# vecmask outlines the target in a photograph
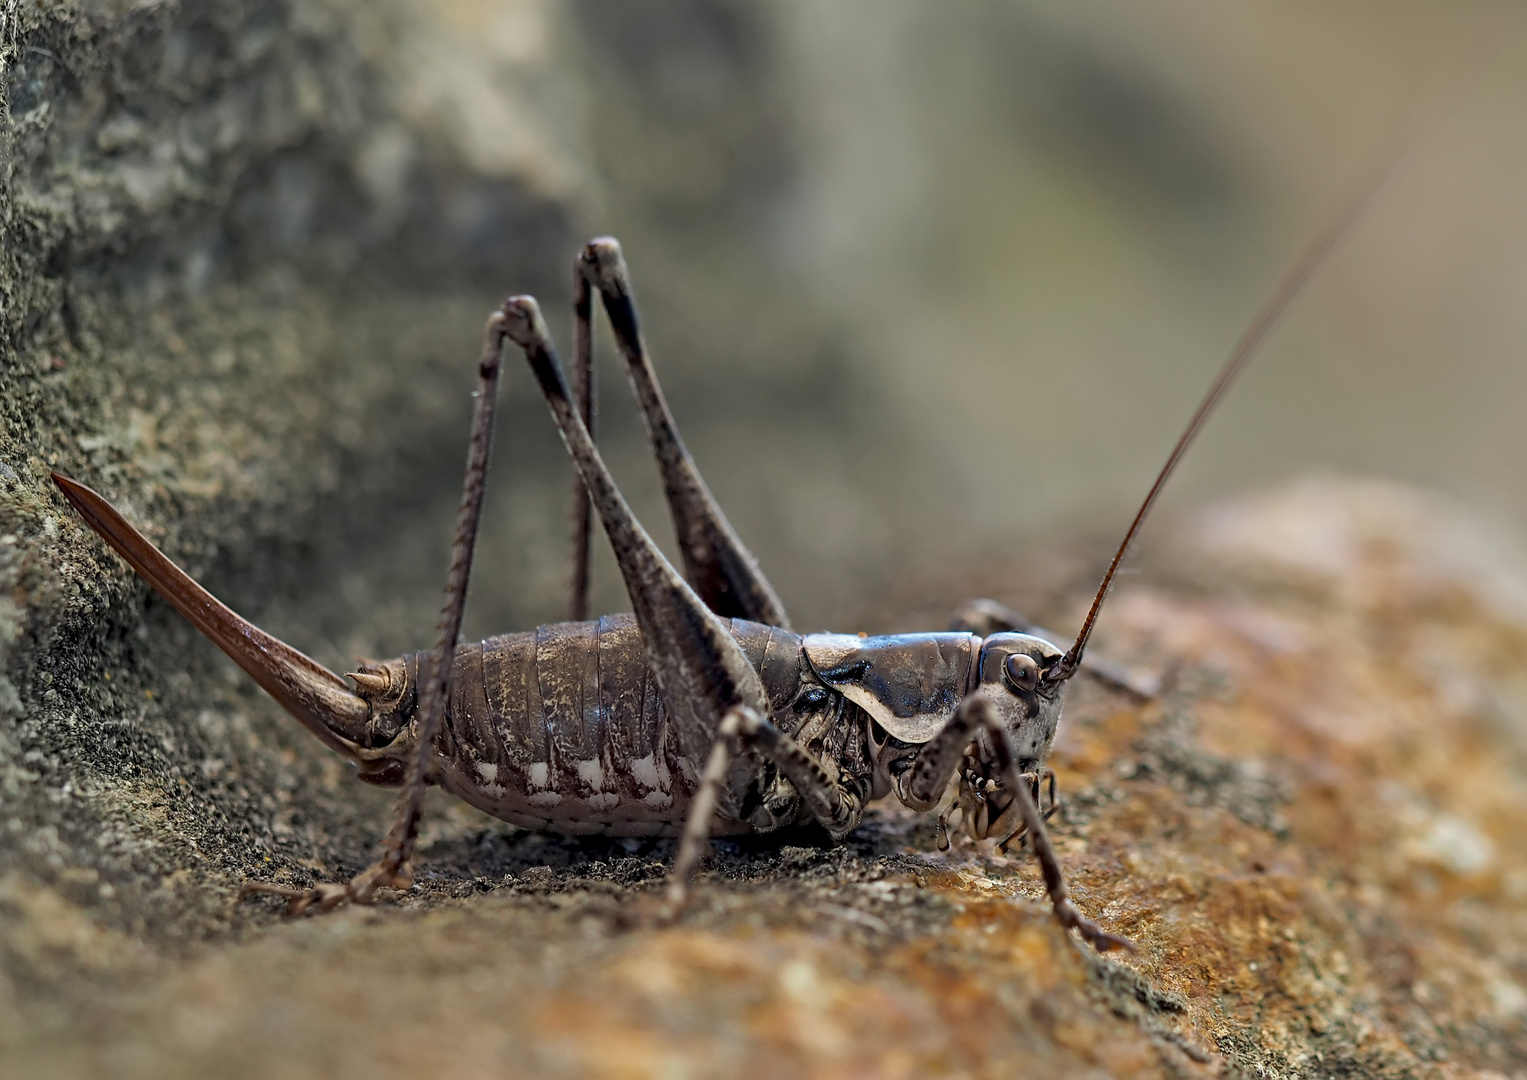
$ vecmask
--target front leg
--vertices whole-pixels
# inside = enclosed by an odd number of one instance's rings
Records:
[[[989,701],[982,695],[968,695],[947,725],[922,749],[898,782],[897,796],[913,810],[930,810],[937,804],[976,734],[984,728],[993,747],[1004,790],[1010,792],[1033,847],[1056,918],[1067,929],[1075,929],[1099,952],[1121,947],[1133,951],[1133,945],[1126,939],[1108,933],[1080,914],[1070,902],[1064,875],[1048,837],[1044,819],[1030,791],[1030,784],[1019,770],[1009,734],[998,720]]]
[[[980,725],[972,711],[962,707],[932,739],[921,748],[908,769],[895,779],[897,798],[905,805],[918,812],[928,812],[938,805],[970,747]],[[1052,770],[1045,769],[1040,773],[1023,773],[1021,778],[1037,802],[1040,784],[1048,778],[1051,805],[1042,815],[1047,821],[1057,810],[1055,777]],[[1017,808],[1015,803],[996,820],[981,826],[980,836],[1012,827]],[[1028,833],[1025,823],[1017,827],[998,845],[1001,850]],[[941,836],[946,835],[947,817],[954,807],[950,806],[940,818]],[[939,846],[943,849],[947,846],[942,839]]]
[[[895,794],[902,803],[918,813],[933,810],[941,800],[973,739],[979,724],[977,716],[970,706],[973,699],[967,698],[944,727],[920,749],[909,767],[895,779]]]
[[[1022,819],[1026,825],[1036,857],[1039,863],[1055,916],[1065,929],[1076,929],[1099,953],[1118,948],[1134,951],[1134,945],[1125,938],[1110,934],[1085,917],[1071,904],[1063,873],[1050,842],[1043,818],[1018,769],[1017,760],[1008,732],[998,721],[990,703],[986,698],[972,695],[962,704],[960,712],[973,712],[975,721],[987,731],[995,748],[997,761],[1005,784],[1012,793]]]
[[[1056,776],[1053,769],[1045,768],[1039,772],[1022,774],[1022,778],[1029,786],[1029,791],[1036,805],[1041,808],[1043,821],[1048,822],[1059,809]],[[1002,840],[997,843],[997,852],[1006,855],[1011,844],[1018,842],[1021,847],[1027,836],[1027,824],[1020,824]],[[1049,805],[1045,807],[1040,797],[1041,785],[1048,783]],[[1011,825],[1005,814],[993,827],[997,831]]]

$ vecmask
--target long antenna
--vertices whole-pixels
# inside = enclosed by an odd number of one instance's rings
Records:
[[[1125,555],[1171,474],[1240,372],[1255,355],[1291,304],[1339,241],[1346,234],[1413,140],[1405,139],[1383,155],[1290,266],[1242,336],[1184,430],[1144,500],[1113,557],[1074,644],[1066,654],[1045,673],[1045,682],[1058,683],[1070,678],[1076,672],[1102,606]]]

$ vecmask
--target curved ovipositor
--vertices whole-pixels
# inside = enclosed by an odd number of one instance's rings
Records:
[[[371,707],[338,676],[304,654],[248,622],[219,601],[171,561],[93,489],[54,472],[51,478],[87,523],[165,599],[242,668],[283,707],[329,747],[354,763],[362,760],[357,754]]]

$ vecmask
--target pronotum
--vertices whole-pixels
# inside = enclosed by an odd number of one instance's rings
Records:
[[[83,518],[157,591],[367,782],[403,788],[397,816],[381,859],[350,881],[305,889],[251,882],[245,890],[284,896],[291,913],[373,901],[378,887],[408,888],[425,787],[434,783],[506,822],[547,832],[681,836],[663,902],[664,914],[677,912],[710,835],[772,831],[814,819],[836,840],[858,826],[869,802],[890,795],[917,812],[934,810],[955,783],[940,824],[955,812],[971,837],[1028,838],[1057,919],[1100,950],[1130,946],[1073,907],[1040,810],[1049,752],[1059,724],[1066,682],[1081,669],[1131,690],[1106,664],[1083,660],[1086,646],[1116,571],[1165,482],[1225,391],[1388,169],[1378,169],[1297,259],[1242,338],[1182,434],[1117,549],[1077,637],[1065,651],[1033,631],[1020,617],[986,600],[965,606],[951,631],[876,637],[794,633],[777,595],[709,492],[678,433],[644,345],[624,258],[613,238],[586,244],[575,262],[575,387],[569,387],[535,299],[513,296],[488,318],[464,486],[437,645],[340,677],[239,617],[186,575],[91,488],[55,473],[54,481]],[[470,644],[458,642],[483,493],[503,356],[511,344],[522,349],[578,472],[572,620]],[[593,296],[598,293],[625,360],[662,476],[686,573],[680,576],[637,521],[613,481],[592,438]],[[590,508],[598,514],[616,555],[635,613],[586,621]]]

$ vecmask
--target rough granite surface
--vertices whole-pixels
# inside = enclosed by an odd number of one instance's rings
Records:
[[[812,833],[717,845],[692,908],[676,927],[628,929],[623,915],[662,878],[671,844],[534,837],[432,797],[416,889],[376,908],[286,923],[274,904],[236,899],[242,881],[334,879],[368,863],[392,799],[355,781],[103,549],[47,483],[53,467],[98,485],[188,569],[314,649],[392,638],[399,610],[373,595],[364,576],[442,564],[477,327],[503,281],[538,289],[567,258],[581,165],[558,149],[536,71],[429,63],[445,33],[406,4],[212,0],[202,3],[8,3],[0,8],[5,120],[0,218],[0,1073],[68,1077],[499,1075],[1527,1077],[1527,547],[1457,505],[1386,485],[1314,480],[1209,509],[1160,542],[1151,573],[1114,596],[1096,647],[1165,681],[1161,698],[1141,705],[1078,681],[1055,753],[1064,802],[1055,837],[1079,905],[1140,950],[1099,959],[1057,931],[1028,860],[966,845],[939,853],[933,823],[884,808],[837,848]],[[1028,605],[1050,625],[1073,626],[1085,587],[1074,558],[1055,558],[1069,573],[1038,580],[1040,563],[976,566],[955,581],[900,581],[866,629],[936,627],[955,602],[980,593]],[[488,77],[521,108],[453,129],[436,104]],[[440,520],[439,557],[429,555],[414,520]],[[310,584],[339,609],[292,609]],[[739,133],[739,170],[765,129]]]

